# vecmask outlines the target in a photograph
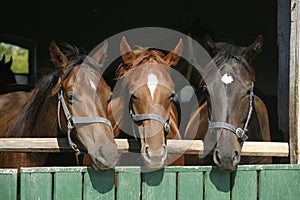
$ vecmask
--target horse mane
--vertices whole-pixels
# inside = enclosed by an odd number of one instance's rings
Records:
[[[133,61],[127,64],[126,64],[122,62],[119,66],[116,71],[116,78],[114,79],[118,80],[122,78],[126,73],[137,66],[142,65],[142,64],[147,62],[150,58],[155,60],[159,63],[166,63],[164,59],[162,58],[166,55],[164,53],[158,50],[152,49],[148,49],[141,47],[139,47],[139,49],[135,51],[134,52],[136,56],[136,59]]]
[[[34,128],[35,122],[45,103],[47,103],[46,99],[58,93],[58,89],[55,88],[59,85],[62,69],[58,69],[53,72],[41,78],[36,85],[36,86],[32,92],[32,94],[25,105],[20,112],[16,119],[16,120],[9,133],[10,137],[29,137]],[[62,78],[62,80],[66,78],[75,66],[82,63],[86,55],[83,55],[77,48],[72,46],[68,44],[64,44],[62,48],[62,52],[67,56],[70,61],[70,65],[67,68],[67,70]]]
[[[253,78],[254,81],[255,77],[255,73],[253,68],[250,64],[245,58],[242,54],[242,53],[245,48],[246,47],[243,47],[235,45],[228,43],[222,42],[218,42],[220,43],[216,43],[216,47],[218,52],[214,57],[213,59],[214,63],[218,66],[224,66],[222,65],[230,60],[234,59],[241,63],[243,65]]]

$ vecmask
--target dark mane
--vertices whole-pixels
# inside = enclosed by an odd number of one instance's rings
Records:
[[[251,75],[251,76],[255,77],[255,73],[253,68],[250,64],[245,58],[242,54],[242,53],[245,48],[246,47],[243,47],[227,43],[216,43],[217,50],[218,52],[214,58],[213,57],[214,63],[218,66],[223,66],[223,64],[229,61],[229,60],[234,59],[241,63]]]
[[[117,70],[116,77],[117,81],[118,80],[123,77],[122,76],[133,68],[147,62],[150,58],[155,60],[159,63],[165,63],[164,59],[163,59],[165,55],[164,53],[158,50],[150,50],[143,48],[140,47],[138,50],[134,51],[137,59],[136,59],[134,63],[126,64],[122,62],[119,66]]]
[[[82,49],[78,49],[78,48],[74,46],[74,47],[69,44],[62,42],[60,46],[59,44],[59,47],[63,53],[69,59],[70,63],[69,67],[64,76],[62,79],[65,79],[69,74],[72,70],[74,66],[79,65],[83,63],[85,58],[86,58],[86,54],[84,50]]]
[[[62,72],[61,69],[57,69],[57,70],[41,78],[36,85],[35,89],[33,90],[32,94],[18,116],[9,134],[12,137],[28,137],[31,133],[34,127],[36,119],[42,111],[43,106],[48,103],[46,100],[49,97],[53,96],[53,90],[58,83]],[[75,66],[81,64],[85,57],[77,48],[72,46],[66,43],[62,48],[64,53],[65,53],[70,61],[70,64],[62,79],[65,79]],[[24,134],[25,129],[27,131]]]
[[[41,109],[46,98],[50,95],[51,95],[52,88],[55,86],[59,79],[59,74],[62,73],[58,70],[46,76],[40,79],[40,80],[35,88],[31,97],[28,101],[24,107],[20,112],[10,132],[10,136],[13,137],[29,136],[32,131],[34,127],[34,123],[38,114]],[[22,133],[22,131],[26,131],[24,130],[28,131],[26,133]]]

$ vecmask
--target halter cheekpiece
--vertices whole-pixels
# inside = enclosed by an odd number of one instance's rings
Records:
[[[71,115],[71,114],[65,102],[63,94],[63,89],[62,86],[59,90],[58,95],[58,104],[57,108],[58,122],[59,127],[62,132],[62,129],[60,119],[60,111],[61,107],[62,107],[64,115],[65,115],[67,122],[67,136],[70,147],[76,152],[80,152],[80,151],[75,143],[72,141],[71,136],[71,130],[75,128],[76,124],[84,124],[101,123],[105,124],[110,127],[110,128],[113,134],[113,129],[111,123],[108,119],[100,117],[78,117]]]
[[[250,100],[249,106],[249,110],[247,118],[243,129],[239,127],[236,128],[234,125],[224,122],[211,122],[209,118],[208,122],[209,120],[209,129],[216,129],[214,128],[224,129],[228,130],[235,134],[238,138],[240,140],[243,142],[247,140],[248,138],[249,137],[245,134],[248,130],[249,121],[250,121],[253,110],[253,102],[254,94],[253,90],[254,88],[254,84],[252,81],[252,87],[250,90],[249,98]]]

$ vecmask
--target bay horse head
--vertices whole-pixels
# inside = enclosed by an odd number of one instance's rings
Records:
[[[5,55],[3,55],[2,59],[0,61],[0,87],[5,86],[11,84],[16,84],[16,80],[15,75],[11,69],[12,61],[13,63],[13,59],[12,56],[8,62],[5,62]]]
[[[71,147],[77,152],[81,151],[85,152],[89,155],[92,165],[96,170],[100,170],[113,167],[117,160],[117,148],[113,136],[113,132],[111,124],[106,115],[107,107],[112,94],[110,87],[106,83],[101,74],[101,67],[106,56],[106,52],[108,44],[104,43],[103,47],[96,52],[92,57],[86,56],[83,61],[77,59],[73,59],[68,52],[64,53],[55,43],[51,43],[50,48],[50,54],[53,62],[60,70],[59,80],[52,91],[52,95],[58,96],[58,122],[60,130],[67,134],[68,140]]]
[[[122,99],[123,105],[118,105],[113,107],[119,108],[123,107],[123,113],[122,117],[114,116],[115,120],[119,122],[121,129],[136,138],[140,138],[141,146],[141,153],[145,166],[151,169],[155,169],[163,167],[167,157],[166,138],[170,131],[170,115],[172,102],[175,92],[174,83],[171,76],[170,67],[176,65],[180,59],[183,48],[183,43],[181,39],[174,50],[165,55],[162,51],[152,49],[140,48],[134,51],[132,49],[124,37],[119,45],[123,62],[118,69],[119,79],[114,90]]]
[[[252,115],[254,103],[254,88],[255,74],[252,66],[255,58],[262,50],[263,40],[262,36],[259,36],[254,43],[247,47],[243,47],[225,43],[214,43],[209,36],[207,39],[207,44],[213,53],[212,63],[217,67],[212,67],[208,69],[206,81],[207,93],[208,119],[209,123],[207,135],[213,142],[209,142],[207,146],[212,145],[207,149],[212,149],[214,146],[213,155],[213,159],[216,165],[222,169],[231,171],[235,170],[241,159],[241,150],[243,142],[248,138],[247,132],[249,127],[249,123]]]

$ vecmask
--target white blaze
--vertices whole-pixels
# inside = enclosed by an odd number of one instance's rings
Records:
[[[233,81],[233,80],[232,76],[227,74],[226,72],[221,79],[223,83],[228,84],[232,83]]]
[[[158,82],[157,76],[155,74],[151,73],[148,77],[147,82],[148,90],[149,88],[152,99],[154,98],[154,93],[157,86]]]
[[[96,86],[94,82],[90,80],[89,82],[92,89],[95,90],[96,90]]]

